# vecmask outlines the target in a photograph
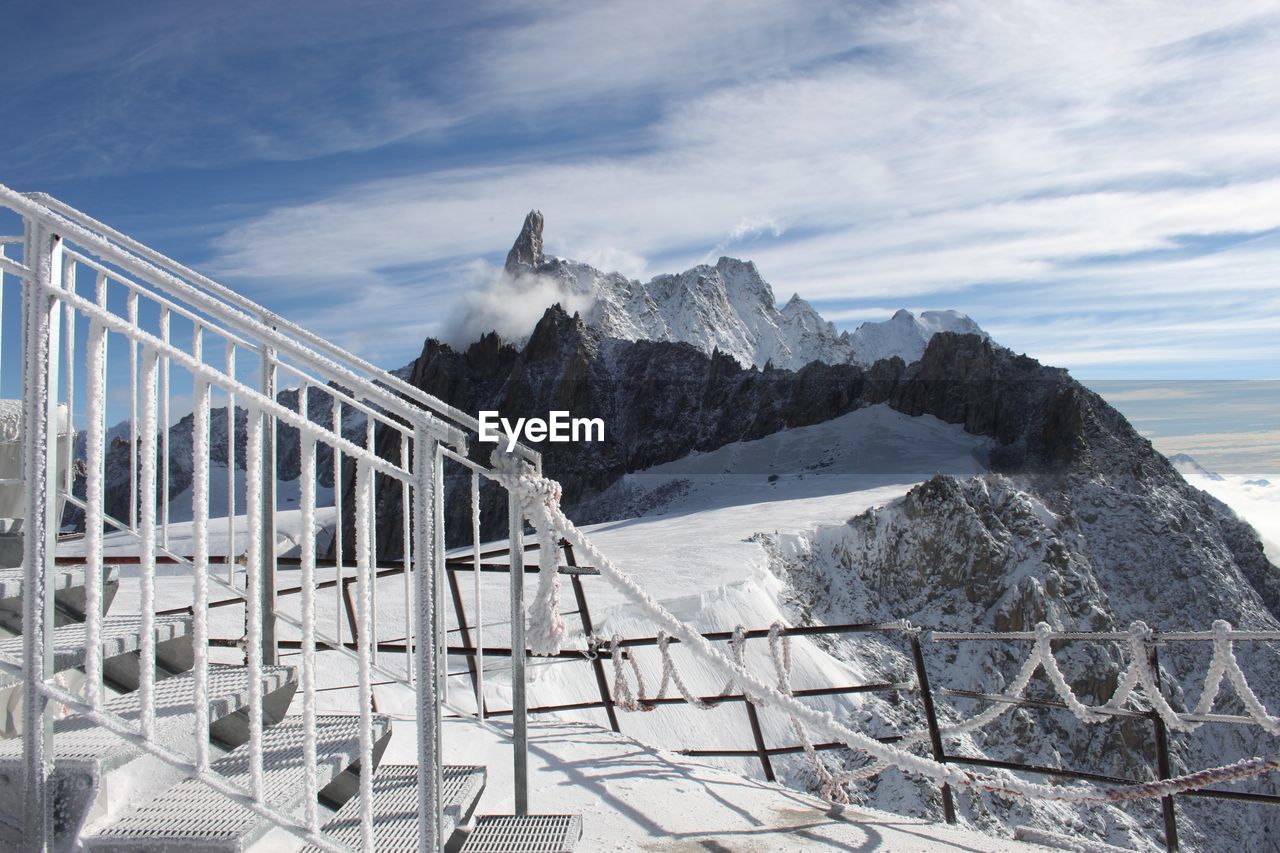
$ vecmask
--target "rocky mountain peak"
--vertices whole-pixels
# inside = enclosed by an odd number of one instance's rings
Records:
[[[895,355],[908,364],[921,358],[928,340],[938,332],[984,333],[971,319],[955,311],[926,311],[917,316],[903,309],[886,321],[865,323],[852,333],[841,332],[797,294],[780,307],[771,286],[752,261],[723,256],[713,264],[701,264],[679,273],[659,275],[644,283],[615,272],[603,272],[587,264],[560,258],[547,258],[542,254],[544,219],[539,210],[530,211],[505,263],[508,275],[536,275],[539,281],[552,284],[562,303],[581,307],[583,322],[605,338],[633,341],[640,340],[684,342],[708,355],[717,349],[742,365],[797,370],[812,362],[868,366]],[[516,344],[529,339],[520,335]]]
[[[505,269],[508,273],[513,275],[522,271],[535,270],[543,261],[543,239],[544,217],[540,210],[534,209],[527,214],[520,233],[506,258]]]

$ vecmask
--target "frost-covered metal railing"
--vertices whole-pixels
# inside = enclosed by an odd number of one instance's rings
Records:
[[[1280,756],[1273,754],[1147,782],[1081,786],[1051,785],[969,770],[940,759],[918,755],[908,749],[914,741],[929,739],[928,731],[903,737],[895,743],[885,743],[797,700],[790,688],[785,665],[779,666],[774,684],[715,646],[691,624],[675,616],[600,551],[561,511],[559,486],[516,458],[493,458],[499,480],[521,499],[520,513],[531,522],[539,542],[540,570],[538,590],[529,613],[529,648],[538,654],[558,655],[569,636],[558,608],[559,580],[555,556],[556,542],[565,541],[671,641],[679,641],[692,655],[750,695],[752,703],[788,715],[796,728],[830,738],[871,759],[866,774],[893,767],[943,786],[996,793],[1003,796],[1083,804],[1164,798],[1221,784],[1280,771]],[[1280,731],[1280,719],[1270,714],[1255,696],[1235,661],[1231,643],[1238,639],[1276,639],[1280,634],[1234,633],[1229,625],[1219,622],[1212,631],[1185,635],[1185,639],[1214,641],[1216,651],[1205,680],[1206,707],[1198,707],[1188,716],[1169,709],[1145,654],[1146,627],[1136,622],[1128,636],[1132,659],[1114,695],[1102,709],[1114,702],[1118,707],[1137,693],[1137,686],[1171,727],[1195,726],[1210,716],[1212,703],[1226,677],[1250,712],[1240,720],[1271,733]],[[1033,634],[1038,644],[1024,665],[1017,682],[1043,668],[1054,687],[1071,692],[1047,644],[1058,636],[1044,623]],[[1095,722],[1109,718],[1097,707],[1064,700],[1083,722]],[[990,716],[984,711],[971,721],[979,725]],[[1165,639],[1184,637],[1166,634]]]
[[[440,685],[445,676],[439,585],[444,555],[443,459],[464,459],[476,420],[56,200],[0,188],[0,204],[20,219],[22,236],[0,238],[4,294],[21,290],[23,330],[21,352],[26,503],[24,570],[24,759],[27,775],[24,835],[33,850],[51,843],[50,777],[53,709],[60,704],[207,782],[261,815],[325,849],[340,849],[322,833],[312,772],[304,818],[276,809],[262,783],[263,668],[277,662],[277,631],[300,636],[306,767],[316,766],[317,651],[341,654],[356,671],[361,767],[373,768],[373,676],[415,689],[422,850],[440,847]],[[251,786],[241,790],[212,771],[208,731],[209,589],[243,597],[249,692]],[[134,724],[106,710],[101,651],[104,566],[122,542],[137,554],[140,619],[141,718]],[[191,601],[196,725],[189,752],[173,752],[154,737],[155,615],[163,596]],[[51,577],[62,519],[55,510],[61,496],[80,514],[86,594],[86,688],[80,694],[52,683],[53,598]],[[398,503],[403,523],[395,533],[404,565],[403,658],[379,655],[378,593],[375,579],[380,509]],[[358,595],[352,644],[345,641],[340,617],[330,625],[318,617],[318,532],[328,529],[336,579],[354,576]],[[296,613],[281,607],[274,590],[282,524],[295,534],[302,592]],[[53,429],[59,405],[85,424],[83,476],[76,476],[70,453],[59,477]],[[296,441],[299,488],[295,508],[283,509],[277,491],[280,440],[287,434]],[[372,850],[372,772],[359,774],[364,846]],[[188,403],[192,410],[189,448],[172,446],[172,420]],[[161,563],[176,563],[190,578],[160,576]],[[540,469],[538,455],[519,445],[515,454]],[[107,432],[116,419],[127,423],[127,434]],[[517,556],[522,525],[510,525]],[[332,510],[319,498],[332,489]]]

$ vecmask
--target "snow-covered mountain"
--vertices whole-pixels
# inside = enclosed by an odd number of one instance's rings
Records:
[[[543,255],[543,215],[538,211],[531,211],[507,259],[504,271],[514,289],[527,291],[553,283],[552,296],[558,295],[568,304],[586,304],[583,319],[611,339],[686,342],[709,354],[718,349],[745,366],[797,369],[812,361],[834,364],[851,363],[865,366],[894,355],[909,363],[920,358],[931,335],[944,331],[986,335],[973,320],[956,311],[926,311],[917,316],[903,309],[884,322],[866,322],[852,332],[840,332],[797,294],[780,307],[772,290],[752,262],[722,256],[714,265],[700,265],[681,273],[658,275],[645,284],[616,272],[604,272],[581,262]],[[465,327],[476,327],[475,319],[462,321]]]

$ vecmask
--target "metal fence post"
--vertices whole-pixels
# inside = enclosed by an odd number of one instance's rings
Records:
[[[776,779],[760,724],[757,711],[749,696],[744,692],[744,702],[756,749],[766,780],[773,783]]]
[[[261,467],[262,486],[261,527],[262,533],[260,579],[261,588],[259,592],[262,608],[262,665],[273,665],[277,663],[278,654],[275,617],[276,553],[275,517],[277,505],[276,422],[274,417],[264,417],[263,422],[263,449]],[[264,343],[261,353],[261,392],[270,400],[276,400],[276,351]]]
[[[510,621],[511,627],[512,717],[514,747],[513,767],[515,800],[515,813],[520,816],[528,815],[528,759],[526,649],[523,594],[524,552],[524,522],[520,498],[515,492],[509,492]]]
[[[54,518],[56,507],[56,466],[49,434],[57,429],[56,381],[58,373],[58,303],[50,289],[57,287],[63,269],[61,240],[44,225],[27,219],[25,227],[24,260],[30,271],[23,288],[24,350],[23,402],[24,406],[24,457],[23,476],[26,492],[24,533],[23,640],[24,685],[23,706],[24,729],[22,746],[26,776],[23,827],[25,848],[44,852],[53,845],[52,807],[49,782],[52,760],[52,708],[43,692],[45,680],[53,675],[54,585],[49,581],[54,564],[58,519]]]
[[[434,853],[442,848],[440,825],[442,817],[440,777],[440,709],[436,668],[439,660],[439,642],[435,555],[435,539],[439,534],[435,527],[435,502],[444,498],[436,489],[434,441],[419,424],[415,429],[413,448],[414,482],[414,552],[417,582],[414,588],[417,619],[417,641],[415,645],[416,695],[419,783],[419,850],[423,853]]]
[[[1162,718],[1154,710],[1148,713],[1153,725],[1158,774],[1160,779],[1169,779],[1171,775],[1168,752],[1168,742],[1166,726]],[[1179,850],[1179,845],[1173,796],[1161,797],[1162,814],[1165,832],[1165,848],[1172,853]],[[1155,646],[1144,640],[1149,665],[1153,674],[1156,689],[1161,690],[1158,656]]]
[[[609,689],[603,664],[597,655],[591,659],[598,690],[612,731],[620,733],[620,725],[614,702]],[[584,635],[589,643],[594,636],[594,627],[580,577],[576,573],[569,575]],[[561,544],[564,551],[566,562],[570,567],[577,567],[576,558],[571,543],[562,539]]]
[[[929,731],[931,747],[934,760],[940,763],[946,763],[947,759],[941,737],[919,637],[919,629],[911,629],[909,640],[917,678],[918,685]],[[948,824],[954,824],[956,820],[952,791],[949,784],[944,783],[941,787],[944,817]]]

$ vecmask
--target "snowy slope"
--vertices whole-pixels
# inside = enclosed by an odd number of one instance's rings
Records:
[[[793,624],[811,615],[830,622],[906,617],[931,627],[984,625],[982,614],[950,609],[945,584],[937,583],[937,599],[901,568],[885,588],[849,586],[878,557],[852,558],[863,546],[861,529],[847,522],[874,507],[885,531],[921,526],[957,536],[981,514],[904,516],[902,497],[938,472],[981,483],[990,442],[930,417],[912,417],[875,405],[833,420],[690,456],[626,477],[628,488],[662,496],[660,514],[595,525],[587,530],[597,544],[676,614],[707,630],[766,626],[778,618]],[[1145,807],[1077,810],[1058,804],[1004,804],[984,797],[980,802],[962,798],[965,822],[1006,838],[1018,824],[1064,831],[1139,849],[1153,849],[1159,814]],[[796,640],[794,685],[800,688],[912,678],[901,644],[868,637],[846,642]],[[673,705],[650,713],[622,715],[623,732],[653,747],[751,747],[742,705],[725,705],[709,712]],[[1068,541],[1053,510],[1010,485],[985,485],[990,516],[999,517],[1016,568],[1011,583],[1043,577],[1044,554]],[[1041,720],[1015,715],[1000,744],[1030,744],[1022,760],[1079,762],[1081,748],[1125,761],[1126,743],[1088,740],[1060,720],[1045,729]],[[922,724],[916,703],[868,694],[810,700],[874,735],[913,730]],[[529,669],[531,706],[590,701],[599,697],[587,660],[535,661]],[[857,791],[861,803],[920,818],[936,819],[939,805],[933,788],[890,771]],[[973,652],[954,657],[930,645],[930,667],[940,685],[997,690],[1012,661]],[[638,636],[654,631],[602,581],[584,579],[598,635]],[[506,577],[486,574],[482,580],[487,646],[508,642]],[[391,576],[377,585],[379,635],[390,638],[404,636],[404,579]],[[1179,744],[1178,760],[1195,767],[1249,751],[1248,732],[1210,735],[1195,755]],[[493,659],[486,666],[486,699],[491,710],[509,707],[508,667]],[[716,694],[724,685],[676,648],[673,655],[694,692]],[[812,773],[800,758],[779,758],[774,764],[780,780],[802,790],[813,789]],[[190,581],[175,569],[160,579],[161,607],[189,602]],[[321,684],[331,688],[354,683],[354,667],[327,652]],[[379,687],[379,707],[394,713],[412,713],[411,695],[396,687]],[[793,743],[786,721],[766,712],[760,720],[767,743]],[[1064,606],[1074,608],[1108,602],[1079,577]],[[343,620],[336,595],[321,595],[318,617],[333,635]],[[651,649],[636,654],[651,694],[660,679],[659,656]],[[707,759],[714,766],[759,778],[762,772],[754,759]],[[241,614],[235,608],[216,612],[215,635],[237,636]],[[1182,808],[1188,850],[1197,846],[1191,824],[1215,804],[1192,803]],[[763,640],[748,644],[747,661],[756,672],[773,674]],[[460,674],[450,679],[451,701],[472,708],[470,681]],[[126,571],[115,613],[137,606],[136,580]],[[1009,754],[981,739],[965,738],[957,748],[1004,758]],[[324,707],[336,711],[354,695],[348,689],[322,693]],[[1232,819],[1258,833],[1266,828],[1249,806]],[[471,623],[475,624],[472,577],[459,575]],[[559,714],[565,719],[604,724],[603,712],[581,711]],[[571,629],[579,627],[568,587],[561,602]],[[943,702],[939,711],[950,720],[972,709]],[[828,592],[816,598],[805,573],[824,579]],[[403,657],[387,654],[381,665],[400,672]],[[1083,671],[1079,658],[1065,657],[1071,678]],[[172,538],[181,552],[185,525],[176,523]],[[297,597],[280,600],[284,612],[296,614]],[[289,513],[281,521],[281,531],[296,538]],[[453,658],[451,672],[465,673],[465,659]],[[920,552],[915,566],[939,562]],[[1260,684],[1269,703],[1275,694],[1265,681]],[[1114,659],[1091,662],[1113,671]],[[1120,763],[1114,772],[1138,772]],[[1189,667],[1189,682],[1203,670]],[[1085,565],[1073,556],[1072,572]],[[578,632],[570,645],[586,642]],[[1115,613],[1117,623],[1132,612]]]
[[[531,211],[506,263],[505,284],[518,294],[542,293],[549,282],[553,285],[546,294],[548,302],[557,298],[581,311],[584,320],[610,338],[624,339],[686,342],[709,354],[715,350],[731,355],[744,366],[798,369],[810,362],[871,364],[882,358],[897,356],[909,363],[919,358],[933,333],[948,331],[986,335],[969,317],[954,311],[925,311],[918,317],[903,309],[885,321],[864,323],[853,332],[840,332],[798,294],[779,307],[771,287],[751,262],[722,256],[714,265],[700,265],[680,273],[659,275],[644,284],[615,272],[605,273],[583,262],[542,256],[542,215]],[[489,329],[481,317],[469,316],[460,321],[467,329]]]

